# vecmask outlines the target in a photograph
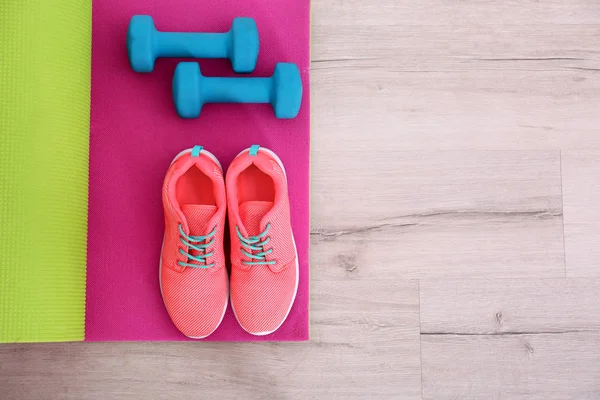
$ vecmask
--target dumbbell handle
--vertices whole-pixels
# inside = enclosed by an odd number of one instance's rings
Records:
[[[272,98],[272,93],[273,78],[233,78],[211,77],[202,77],[200,80],[200,92],[204,103],[270,103]]]
[[[227,58],[229,49],[230,33],[208,33],[174,32],[156,32],[154,37],[156,45],[155,50],[158,57],[183,57],[206,58]]]

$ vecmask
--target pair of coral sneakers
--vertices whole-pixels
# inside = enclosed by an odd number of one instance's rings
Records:
[[[162,196],[165,216],[165,232],[160,264],[160,280],[162,296],[169,315],[176,326],[184,335],[193,338],[205,338],[215,331],[223,319],[230,298],[234,315],[243,329],[254,335],[267,335],[277,330],[285,321],[295,299],[298,285],[298,258],[291,225],[287,180],[281,160],[270,150],[255,145],[242,152],[230,164],[225,183],[221,165],[215,156],[199,145],[180,153],[172,162],[165,177]],[[231,277],[228,276],[225,259],[224,241],[226,213],[228,214],[231,245]]]

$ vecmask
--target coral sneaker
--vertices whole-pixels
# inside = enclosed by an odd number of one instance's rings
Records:
[[[162,296],[169,315],[176,326],[185,336],[198,339],[206,337],[216,330],[224,316],[228,299],[228,278],[224,256],[223,241],[226,213],[226,197],[221,165],[215,157],[200,146],[180,152],[169,167],[164,182],[162,195],[165,220],[165,231],[160,263],[160,279]]]
[[[226,181],[231,242],[231,276],[230,280],[232,309],[240,325],[248,332],[255,335],[267,335],[277,330],[287,318],[295,299],[298,286],[298,258],[290,220],[290,210],[287,181],[284,168],[279,158],[270,150],[255,145],[238,155],[233,161],[227,172]]]

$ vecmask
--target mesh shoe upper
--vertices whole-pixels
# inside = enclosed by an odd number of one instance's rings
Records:
[[[202,338],[211,334],[219,325],[225,312],[228,296],[228,280],[223,247],[223,238],[225,226],[226,204],[224,183],[220,167],[207,152],[201,151],[196,155],[190,151],[182,154],[172,163],[167,172],[163,186],[163,201],[165,220],[165,234],[161,257],[161,289],[166,308],[173,322],[182,333],[192,338]]]
[[[284,170],[278,159],[270,151],[261,148],[254,156],[248,151],[241,153],[232,163],[227,174],[227,191],[231,241],[231,261],[232,267],[230,283],[232,307],[241,326],[250,333],[261,335],[273,332],[283,323],[289,312],[295,298],[298,282],[298,268],[296,251],[291,224],[287,182]]]

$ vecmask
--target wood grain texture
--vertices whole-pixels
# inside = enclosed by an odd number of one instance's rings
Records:
[[[321,166],[312,179],[312,279],[342,279],[346,277],[377,279],[412,279],[438,277],[553,277],[564,276],[564,264],[559,154],[555,152],[511,151],[378,152],[347,146],[341,149],[324,152],[317,148],[313,149],[313,161]],[[352,162],[366,158],[369,162]],[[326,163],[333,158],[339,162]]]
[[[182,399],[198,398],[249,399],[390,398],[420,399],[419,306],[417,282],[400,283],[389,281],[316,281],[312,286],[311,342],[306,343],[121,343],[9,345],[0,346],[0,387],[3,399],[101,399],[124,398]]]
[[[312,55],[313,109],[320,112],[313,113],[315,148],[324,148],[320,139],[341,142],[346,146],[361,146],[368,141],[368,147],[382,151],[416,149],[556,149],[600,147],[600,115],[597,111],[597,100],[600,96],[600,52],[598,48],[599,4],[593,1],[482,1],[472,0],[457,2],[430,0],[416,4],[407,1],[381,0],[367,3],[356,0],[313,1],[313,40]]]
[[[600,295],[600,281],[587,279],[556,279],[516,280],[420,281],[420,299],[423,393],[425,399],[451,398],[456,399],[565,399],[569,398],[592,399],[600,396]]]
[[[455,281],[420,281],[420,296],[421,330],[422,334],[493,335],[528,333],[560,333],[567,332],[600,331],[600,280],[580,279],[548,279],[526,280],[507,279],[499,280],[477,280]]]
[[[600,277],[600,151],[564,151],[562,155],[562,166],[564,209],[565,217],[564,222],[567,275],[574,277]],[[600,127],[597,128],[600,133]]]
[[[533,334],[460,336],[454,335],[422,335],[423,399],[512,399],[516,400],[523,399],[596,399],[600,397],[600,333],[596,331],[555,334]]]

